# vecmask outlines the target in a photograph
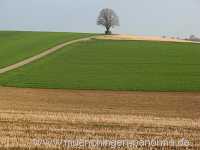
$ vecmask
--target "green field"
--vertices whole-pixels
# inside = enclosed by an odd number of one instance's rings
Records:
[[[64,33],[58,32],[60,33],[46,32],[24,32],[0,31],[0,68],[10,65],[29,57],[39,53],[58,44],[75,39],[87,36],[90,34],[70,33]]]
[[[117,41],[95,40],[85,42],[77,43],[66,47],[59,51],[32,64],[27,65],[19,69],[12,71],[0,76],[0,84],[4,86],[28,87],[45,88],[83,89],[114,90],[166,91],[200,91],[200,44],[184,43],[160,42],[134,41]]]

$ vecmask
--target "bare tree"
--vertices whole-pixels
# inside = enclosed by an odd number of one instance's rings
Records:
[[[190,35],[189,39],[192,40],[196,40],[198,38],[194,35]]]
[[[200,40],[200,38],[196,37],[198,36],[192,35],[189,37],[190,42],[191,41],[195,41],[199,42]]]
[[[106,8],[106,9],[101,10],[97,20],[97,25],[100,25],[105,27],[106,29],[105,34],[111,34],[111,33],[110,29],[116,27],[114,26],[119,26],[119,19],[115,12],[111,9]]]

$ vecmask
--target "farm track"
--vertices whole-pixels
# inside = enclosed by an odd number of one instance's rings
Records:
[[[46,56],[55,52],[68,45],[73,44],[75,43],[89,40],[95,36],[90,36],[92,37],[83,38],[79,39],[66,42],[58,45],[52,48],[48,49],[45,51],[41,53],[31,57],[19,62],[9,66],[5,67],[1,69],[0,70],[0,74],[6,73],[7,72],[18,68],[23,66],[27,64],[29,64]]]

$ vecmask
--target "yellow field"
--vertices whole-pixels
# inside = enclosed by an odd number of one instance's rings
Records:
[[[199,103],[200,93],[160,93],[126,92],[82,91],[48,90],[5,88],[0,88],[0,145],[2,148],[27,149],[67,149],[66,140],[74,141],[79,140],[92,140],[125,141],[129,140],[142,141],[156,139],[162,141],[179,141],[183,139],[191,146],[187,147],[191,149],[196,149],[200,148],[200,132]],[[116,145],[112,143],[112,145],[108,145],[102,149],[109,149],[113,148],[116,149]],[[176,149],[182,149],[187,148],[176,145]],[[80,149],[89,149],[89,147],[80,147]],[[172,149],[172,147],[165,147],[165,149]],[[148,147],[141,147],[141,149],[148,149]],[[93,149],[101,149],[102,148],[98,147]],[[125,147],[120,148],[125,150]]]

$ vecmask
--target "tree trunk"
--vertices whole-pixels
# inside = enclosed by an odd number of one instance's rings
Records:
[[[112,34],[110,30],[110,27],[106,27],[105,35],[106,34],[107,35],[111,35]]]

